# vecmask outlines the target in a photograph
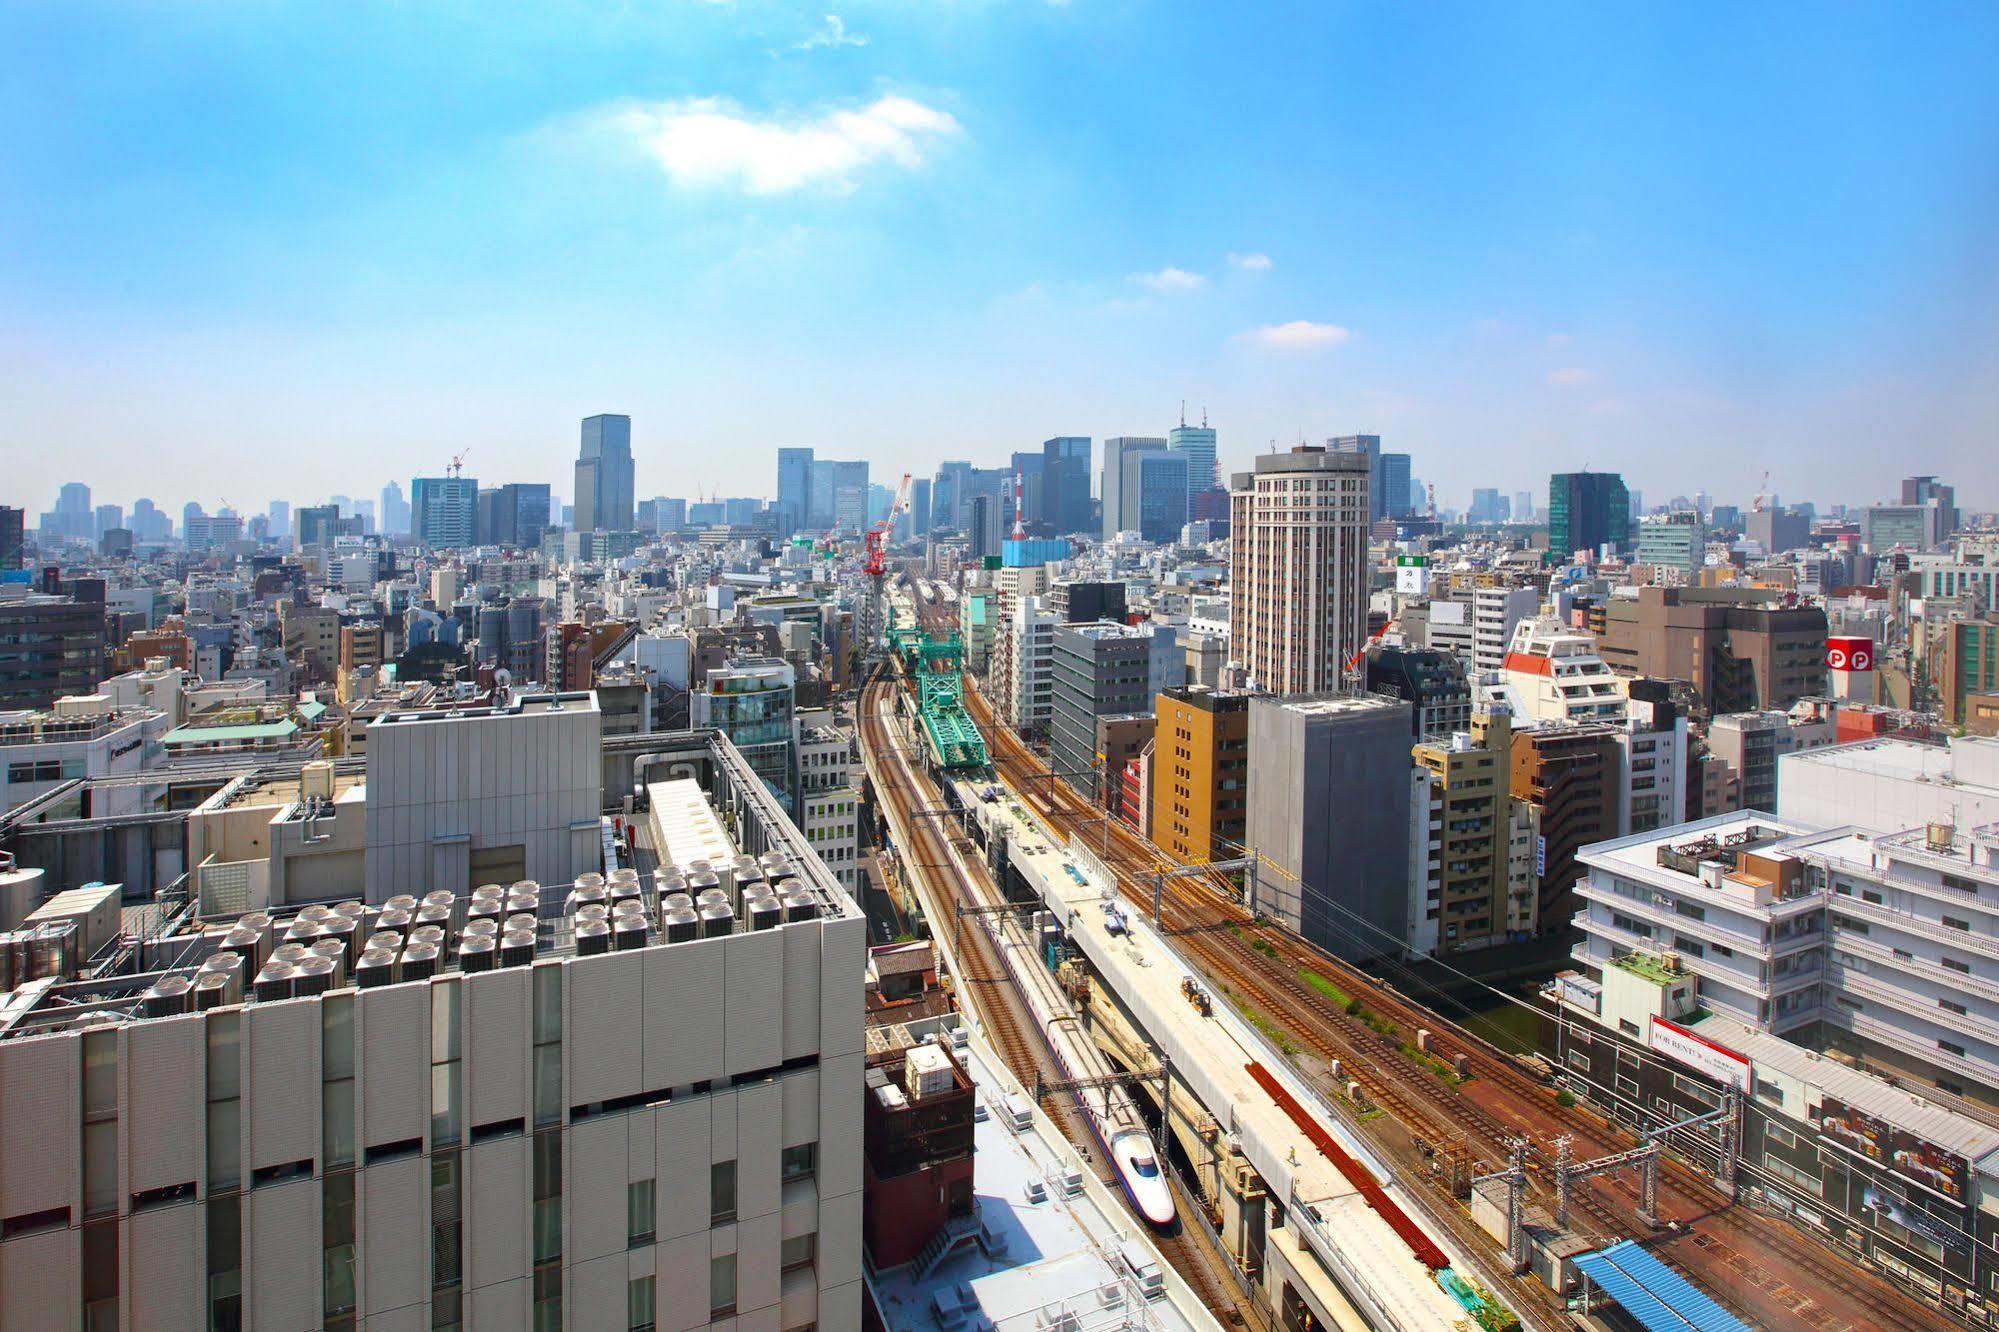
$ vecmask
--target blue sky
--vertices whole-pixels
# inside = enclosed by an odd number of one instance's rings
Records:
[[[85,479],[103,500],[308,501],[437,470],[461,447],[482,480],[567,480],[582,415],[630,412],[642,494],[768,493],[780,443],[870,458],[879,479],[955,456],[992,462],[1054,434],[1164,433],[1183,398],[1220,428],[1224,468],[1275,442],[1377,431],[1455,506],[1477,485],[1543,489],[1548,470],[1620,466],[1651,501],[1700,488],[1746,501],[1766,467],[1784,497],[1865,503],[1912,469],[1953,477],[1967,503],[1999,501],[1999,9],[1988,5],[1231,5],[1124,0],[512,3],[14,3],[0,9],[0,360],[0,500],[45,509],[62,480]]]

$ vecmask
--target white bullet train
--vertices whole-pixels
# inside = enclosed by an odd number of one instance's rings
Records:
[[[1156,1227],[1171,1227],[1177,1214],[1173,1195],[1150,1135],[1125,1089],[1116,1086],[1085,1090],[1080,1097],[1092,1126],[1118,1174],[1118,1178],[1138,1214]]]

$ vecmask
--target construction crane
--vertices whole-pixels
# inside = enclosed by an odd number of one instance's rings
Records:
[[[1770,474],[1767,469],[1763,472],[1759,489],[1753,500],[1752,512],[1760,513],[1765,510],[1769,489]]]
[[[460,475],[466,457],[469,452],[469,446],[453,456],[447,467],[448,474],[455,479]]]
[[[862,570],[866,580],[862,594],[858,641],[865,656],[871,659],[880,654],[886,626],[883,612],[884,584],[887,571],[887,548],[895,521],[910,508],[911,475],[904,472],[887,514],[867,528],[863,535],[864,555]]]
[[[1360,687],[1362,679],[1359,667],[1370,648],[1399,623],[1396,618],[1392,617],[1371,635],[1347,658],[1342,670],[1342,681],[1349,689],[1357,691]]]

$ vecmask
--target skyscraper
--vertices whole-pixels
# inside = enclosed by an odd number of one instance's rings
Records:
[[[869,483],[869,464],[865,461],[815,460],[810,467],[810,497],[807,527],[816,532],[839,526],[850,532],[859,532],[865,527],[867,495]]]
[[[932,512],[932,482],[925,478],[916,478],[911,481],[910,519],[912,535],[920,537],[928,534],[931,526]]]
[[[783,537],[806,528],[810,514],[814,458],[813,448],[808,447],[780,447],[777,452],[776,508],[778,512],[779,537]]]
[[[1165,451],[1167,440],[1157,437],[1112,437],[1106,439],[1103,453],[1101,491],[1102,505],[1102,535],[1105,540],[1114,539],[1120,530],[1130,530],[1136,527],[1135,515],[1127,510],[1136,498],[1126,494],[1125,485],[1127,473],[1126,458],[1140,452]]]
[[[583,419],[580,455],[575,466],[575,530],[580,531],[632,531],[635,517],[634,468],[631,449],[629,416],[602,414]]]
[[[0,506],[0,570],[13,570],[23,567],[24,559],[25,524],[25,511],[19,508]]]
[[[1411,515],[1412,507],[1404,498],[1411,496],[1410,455],[1403,453],[1384,453],[1379,435],[1352,435],[1328,439],[1327,447],[1334,452],[1363,454],[1370,459],[1371,522],[1386,518],[1401,518]]]
[[[1170,430],[1167,437],[1167,446],[1170,451],[1186,455],[1188,470],[1189,519],[1193,518],[1194,499],[1201,494],[1218,487],[1216,430],[1207,425],[1204,416],[1202,426],[1188,427],[1183,419],[1180,425]]]
[[[1631,518],[1628,492],[1619,473],[1576,472],[1551,475],[1548,511],[1550,533],[1549,550],[1555,561],[1566,561],[1579,551],[1594,551],[1607,544],[1622,552],[1629,550],[1631,542]]]
[[[413,535],[420,541],[438,549],[473,545],[477,537],[478,483],[474,477],[419,477],[412,480]],[[301,523],[301,544],[307,544],[307,533]]]
[[[380,496],[380,530],[384,536],[408,535],[412,519],[410,505],[398,483],[392,480],[382,490]],[[274,508],[274,529],[276,524]]]
[[[1370,461],[1365,454],[1300,445],[1288,453],[1257,455],[1253,472],[1235,474],[1231,490],[1230,599],[1231,655],[1256,685],[1280,694],[1321,693],[1341,687],[1346,659],[1364,644],[1367,619]]]
[[[1148,542],[1165,544],[1175,542],[1188,519],[1189,467],[1191,456],[1183,452],[1150,449],[1129,451],[1124,455],[1120,515],[1125,530],[1135,530]]]
[[[1045,454],[1039,450],[1029,451],[1017,451],[1012,454],[1010,467],[1018,483],[1018,492],[1015,497],[1014,507],[1022,524],[1038,524],[1046,520]]]
[[[1056,437],[1045,441],[1042,447],[1042,517],[1060,536],[1092,531],[1090,469],[1092,445],[1090,437]]]

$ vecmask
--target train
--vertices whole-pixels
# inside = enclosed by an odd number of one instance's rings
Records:
[[[1177,1216],[1174,1198],[1152,1138],[1128,1093],[1118,1085],[1084,1090],[1078,1098],[1136,1213],[1155,1228],[1171,1229]]]

